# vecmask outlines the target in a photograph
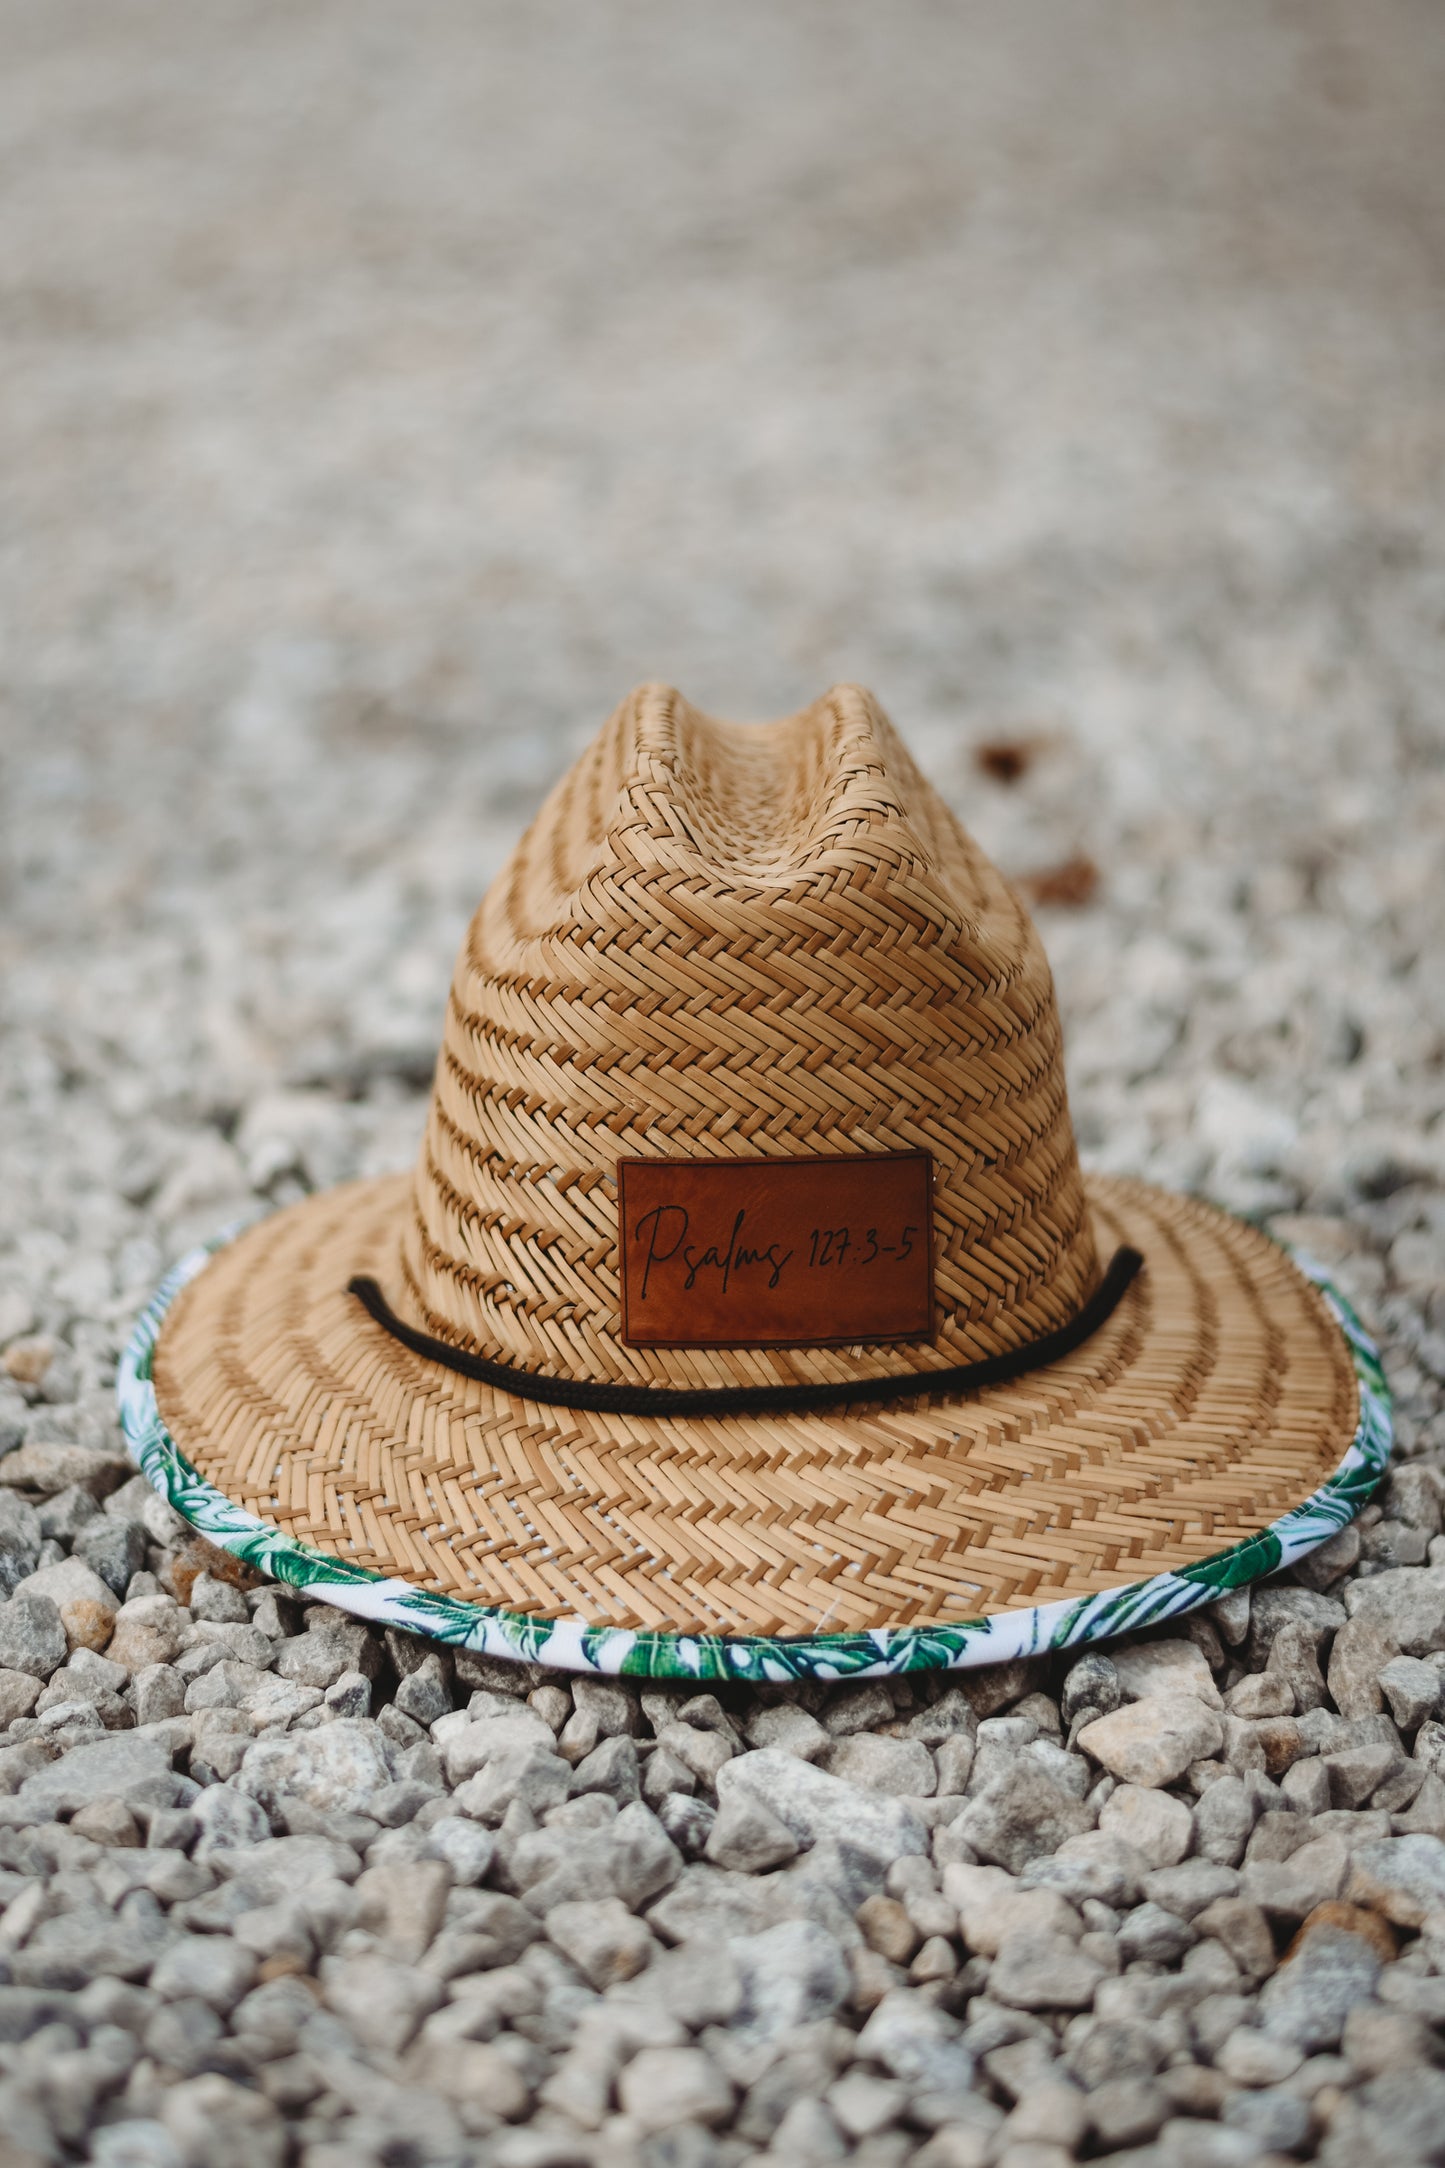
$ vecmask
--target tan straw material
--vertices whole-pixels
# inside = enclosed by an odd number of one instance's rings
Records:
[[[199,1473],[249,1512],[339,1559],[422,1587],[542,1616],[707,1633],[802,1634],[950,1621],[1107,1588],[1188,1564],[1258,1531],[1321,1484],[1352,1439],[1358,1396],[1349,1352],[1317,1292],[1265,1237],[1206,1206],[1129,1182],[1082,1179],[1067,1110],[1058,1019],[1047,961],[1023,906],[924,780],[868,694],[845,687],[784,724],[750,727],[712,723],[667,690],[646,687],[625,704],[548,801],[469,928],[454,979],[426,1136],[415,1176],[352,1185],[281,1212],[223,1251],[178,1295],[155,1350],[156,1403],[172,1437]],[[933,1158],[933,1334],[927,1339],[836,1347],[639,1347],[623,1342],[618,1255],[618,1160],[812,1158],[922,1152]],[[919,1397],[836,1413],[686,1418],[566,1411],[459,1375],[400,1346],[345,1291],[352,1275],[373,1276],[405,1323],[453,1346],[547,1377],[700,1387],[907,1376],[1017,1349],[1068,1323],[1121,1242],[1141,1250],[1146,1266],[1113,1315],[1075,1352],[1031,1374],[948,1403]]]

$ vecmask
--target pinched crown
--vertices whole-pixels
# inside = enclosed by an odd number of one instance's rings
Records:
[[[1099,1273],[1067,1107],[1055,993],[1043,950],[1022,903],[924,779],[870,693],[846,685],[784,722],[741,726],[708,719],[664,686],[633,693],[550,795],[474,917],[457,963],[402,1257],[399,1307],[427,1333],[527,1370],[583,1379],[706,1385],[874,1375],[970,1362],[1034,1340],[1072,1317]],[[934,1337],[905,1345],[749,1350],[632,1348],[621,1340],[618,1159],[791,1158],[922,1150],[934,1158]]]

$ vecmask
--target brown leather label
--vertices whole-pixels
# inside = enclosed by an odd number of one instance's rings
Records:
[[[929,1337],[932,1323],[931,1158],[922,1153],[779,1160],[624,1160],[619,1162],[623,1336],[627,1344],[706,1347],[840,1344]]]

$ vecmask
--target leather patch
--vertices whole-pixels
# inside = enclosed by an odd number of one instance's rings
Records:
[[[931,1157],[922,1153],[787,1159],[619,1161],[623,1341],[634,1346],[744,1347],[825,1345],[926,1338],[932,1333]]]

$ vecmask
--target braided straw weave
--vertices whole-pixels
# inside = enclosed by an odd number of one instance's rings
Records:
[[[522,1367],[580,1378],[704,1385],[810,1380],[947,1366],[998,1353],[1065,1323],[1097,1282],[1098,1267],[1066,1105],[1059,1025],[1048,963],[1024,908],[921,775],[869,694],[847,687],[771,729],[713,723],[666,688],[637,692],[553,793],[473,920],[455,974],[395,1306],[431,1335]],[[620,1342],[616,1167],[618,1157],[722,1158],[899,1152],[923,1148],[934,1154],[936,1336],[930,1345],[755,1352],[635,1348]]]
[[[1357,1395],[1348,1351],[1317,1293],[1264,1237],[1204,1205],[1129,1183],[1081,1178],[1067,1112],[1057,1011],[1042,947],[1018,900],[924,781],[869,695],[848,687],[773,727],[715,724],[667,691],[647,687],[627,702],[551,797],[472,922],[454,979],[426,1136],[415,1177],[351,1185],[276,1215],[221,1252],[176,1300],[155,1353],[157,1405],[176,1442],[204,1476],[249,1510],[324,1551],[415,1584],[519,1611],[681,1631],[795,1634],[945,1622],[1104,1588],[1187,1564],[1255,1532],[1315,1489],[1353,1436]],[[797,1157],[922,1149],[935,1160],[935,1335],[919,1343],[757,1350],[629,1347],[619,1337],[617,1159]],[[407,1352],[344,1292],[354,1273],[375,1276],[405,1321],[457,1346],[548,1376],[698,1386],[825,1380],[942,1368],[1028,1343],[1073,1316],[1119,1242],[1141,1249],[1146,1268],[1107,1323],[1068,1358],[965,1399],[802,1415],[675,1419],[564,1410],[517,1397]]]

